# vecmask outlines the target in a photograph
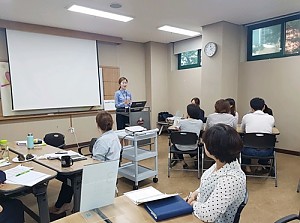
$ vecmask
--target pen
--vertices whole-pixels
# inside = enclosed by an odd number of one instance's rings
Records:
[[[190,192],[186,199],[186,202],[191,198],[192,192]]]
[[[69,152],[57,152],[54,154],[67,154]]]
[[[28,170],[23,172],[22,172],[16,175],[16,177],[24,174],[30,172],[30,170]]]

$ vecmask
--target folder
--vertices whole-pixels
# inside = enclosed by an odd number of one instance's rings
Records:
[[[145,203],[144,207],[148,212],[154,219],[155,221],[159,221],[187,214],[191,214],[193,211],[193,207],[184,200],[178,195],[176,196],[167,198],[160,200],[153,201]]]

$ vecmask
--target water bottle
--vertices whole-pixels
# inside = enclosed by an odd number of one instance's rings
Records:
[[[1,149],[1,153],[2,157],[0,157],[8,162],[9,162],[9,149],[7,144],[7,140],[0,140]]]
[[[29,149],[33,149],[34,147],[34,141],[33,134],[32,133],[28,133],[27,138],[27,148]]]

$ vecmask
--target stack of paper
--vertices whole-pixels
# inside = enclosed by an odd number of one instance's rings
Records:
[[[6,166],[12,164],[10,162],[5,159],[1,159],[0,162],[0,167]]]
[[[142,126],[132,126],[128,127],[125,127],[125,132],[128,134],[133,134],[137,132],[141,132],[147,130],[147,129]]]
[[[49,177],[50,177],[50,175],[35,171],[33,171],[31,167],[27,167],[20,165],[19,165],[15,167],[4,171],[6,173],[6,177],[7,179],[5,182],[5,183],[16,184],[27,186],[32,186],[36,184]]]
[[[62,156],[66,156],[67,155],[71,157],[73,161],[85,160],[88,159],[84,156],[78,153],[71,150],[67,151],[63,150],[60,151],[55,153],[45,154],[44,157],[48,159],[61,159]]]
[[[166,194],[159,191],[151,186],[145,188],[125,193],[123,194],[126,196],[131,200],[137,205],[147,202],[157,200],[164,199],[170,197],[172,197],[178,195],[177,193],[175,194]]]

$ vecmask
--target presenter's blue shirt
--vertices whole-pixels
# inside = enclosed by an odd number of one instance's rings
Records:
[[[130,101],[132,100],[132,96],[130,92],[126,90],[119,90],[115,92],[115,107],[118,108],[125,108],[125,103],[123,103],[127,100],[131,100]],[[131,104],[130,102],[129,107]]]

